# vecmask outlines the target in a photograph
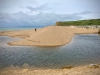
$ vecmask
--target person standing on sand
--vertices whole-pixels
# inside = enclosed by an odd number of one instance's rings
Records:
[[[36,33],[36,29],[35,27],[35,31]]]

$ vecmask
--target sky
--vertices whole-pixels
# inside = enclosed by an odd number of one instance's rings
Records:
[[[40,26],[55,25],[56,22],[61,21],[74,21],[78,20],[93,19],[99,19],[100,17],[100,0],[0,0],[0,27],[6,27],[23,26]]]

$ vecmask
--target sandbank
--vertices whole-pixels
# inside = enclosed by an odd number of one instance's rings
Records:
[[[91,34],[98,33],[98,29],[93,29],[79,28],[74,28],[63,26],[46,26],[48,27],[41,28],[36,30],[36,33],[34,29],[32,30],[33,29],[29,30],[24,30],[10,31],[6,31],[0,32],[0,36],[8,36],[16,38],[22,38],[24,39],[17,41],[7,43],[12,46],[16,45],[19,46],[58,46],[68,44],[74,36],[76,34]]]

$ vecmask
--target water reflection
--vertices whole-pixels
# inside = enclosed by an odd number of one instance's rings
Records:
[[[0,44],[0,68],[6,67],[11,65],[23,67],[21,66],[29,66],[37,68],[60,68],[67,65],[71,65],[75,66],[88,64],[93,63],[100,63],[100,37],[96,34],[85,34],[83,35],[76,35],[69,44],[63,46],[55,47],[34,47],[30,46],[32,47],[26,46],[8,46],[6,43],[10,41],[16,40],[20,40],[18,39],[13,39],[9,37],[5,36],[1,36],[0,38],[0,42],[2,42],[2,44]]]

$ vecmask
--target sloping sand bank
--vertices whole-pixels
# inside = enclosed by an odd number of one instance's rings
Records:
[[[23,38],[22,40],[8,43],[10,45],[17,45],[32,46],[56,46],[68,44],[71,40],[73,38],[74,34],[81,34],[85,33],[86,34],[97,33],[98,31],[98,29],[93,29],[79,28],[73,28],[61,26],[49,26],[39,29],[37,29],[36,33],[35,30],[26,30],[16,31],[12,31],[0,32],[0,35],[4,35],[3,36],[5,35],[13,37]]]

